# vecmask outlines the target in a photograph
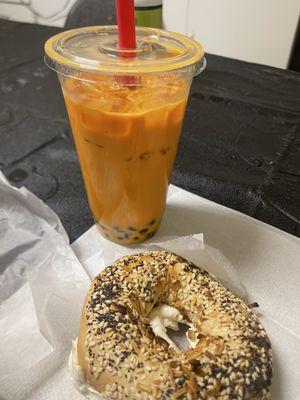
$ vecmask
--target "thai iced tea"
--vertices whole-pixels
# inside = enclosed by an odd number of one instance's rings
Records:
[[[121,243],[138,243],[152,236],[159,226],[164,210],[168,185],[176,153],[187,100],[190,83],[177,74],[164,74],[157,76],[141,76],[134,87],[124,85],[121,79],[117,80],[112,76],[97,76],[97,80],[92,82],[80,79],[68,78],[61,79],[66,104],[72,128],[90,206],[98,227],[102,234],[109,239]]]
[[[89,204],[98,228],[105,237],[113,241],[123,244],[140,242],[153,236],[160,224],[165,205],[168,185],[172,171],[191,82],[194,76],[200,73],[205,67],[204,51],[201,45],[191,38],[177,33],[142,27],[136,27],[136,49],[119,49],[117,26],[93,26],[61,32],[48,40],[45,45],[45,60],[48,66],[57,72],[62,87],[88,197]]]

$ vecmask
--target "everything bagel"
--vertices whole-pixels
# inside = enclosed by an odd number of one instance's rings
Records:
[[[161,251],[126,256],[120,259],[100,273],[94,280],[89,290],[83,309],[78,339],[76,359],[87,382],[96,394],[101,394],[101,398],[114,399],[155,400],[179,399],[238,400],[263,400],[269,398],[269,390],[272,374],[272,354],[269,340],[265,331],[256,317],[243,301],[219,284],[212,276],[202,269],[174,254]],[[177,323],[183,321],[189,325],[188,335],[192,348],[181,352],[167,335],[166,327],[177,329]]]

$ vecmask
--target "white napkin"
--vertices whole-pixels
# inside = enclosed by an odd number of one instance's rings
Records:
[[[69,245],[67,236],[56,214],[25,188],[19,190],[9,185],[0,172],[0,398],[5,400],[38,399],[81,399],[70,382],[65,366],[72,338],[76,336],[83,301],[89,282],[88,278]]]

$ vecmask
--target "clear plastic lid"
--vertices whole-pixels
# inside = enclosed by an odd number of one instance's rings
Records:
[[[180,34],[157,29],[136,27],[137,49],[133,50],[118,50],[118,34],[116,26],[96,26],[94,27],[87,27],[66,31],[58,34],[49,39],[45,44],[46,62],[49,67],[60,73],[68,75],[77,71],[92,72],[119,75],[151,74],[179,70],[189,68],[194,76],[200,72],[204,61],[204,51],[201,45],[191,38]]]

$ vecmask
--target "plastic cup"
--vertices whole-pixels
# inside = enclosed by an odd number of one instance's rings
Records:
[[[108,239],[121,244],[139,243],[153,236],[160,224],[164,211],[168,186],[174,163],[191,82],[193,77],[204,69],[205,64],[204,53],[200,44],[188,37],[162,30],[136,27],[137,43],[137,50],[118,50],[117,26],[81,28],[61,33],[49,39],[45,44],[46,60],[47,65],[58,73],[72,129],[90,207],[99,231]]]

